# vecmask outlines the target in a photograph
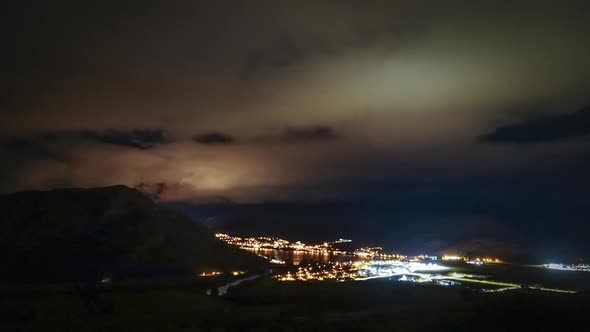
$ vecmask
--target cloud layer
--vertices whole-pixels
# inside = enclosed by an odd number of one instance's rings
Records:
[[[6,46],[12,61],[2,78],[1,121],[3,172],[9,180],[0,185],[1,192],[62,186],[166,184],[166,189],[157,196],[169,200],[206,200],[224,197],[232,201],[303,200],[337,199],[357,191],[345,188],[350,184],[367,189],[368,184],[413,180],[418,183],[500,173],[539,172],[539,164],[552,169],[584,163],[585,142],[566,142],[557,149],[544,143],[587,134],[587,111],[565,114],[589,102],[587,88],[590,83],[590,47],[586,41],[590,26],[587,2],[557,4],[553,2],[525,1],[500,6],[463,1],[453,3],[380,1],[363,4],[342,2],[337,6],[325,1],[303,2],[294,7],[269,1],[220,3],[182,2],[149,5],[138,1],[103,1],[100,6],[87,6],[71,0],[57,4],[17,5],[9,23],[15,36]],[[526,148],[482,143],[539,143]],[[523,123],[523,111],[535,105],[542,105],[543,112],[528,112]]]

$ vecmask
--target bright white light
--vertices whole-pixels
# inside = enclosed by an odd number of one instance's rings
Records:
[[[463,258],[464,257],[456,256],[449,255],[445,255],[441,258],[444,260],[462,260]]]
[[[567,265],[563,264],[549,263],[550,264],[545,264],[543,265],[545,268],[557,270],[572,271],[581,271],[590,272],[590,266],[581,264],[575,265]]]
[[[449,270],[452,268],[432,263],[423,264],[425,263],[413,262],[411,262],[407,264],[407,267],[410,272],[421,271],[440,271]]]
[[[397,275],[412,274],[416,272],[437,271],[444,271],[452,269],[452,268],[431,263],[410,262],[394,261],[375,261],[365,268],[369,275],[376,276],[390,276]]]

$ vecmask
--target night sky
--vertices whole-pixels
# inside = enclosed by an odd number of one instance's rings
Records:
[[[457,249],[461,246],[530,253],[540,258],[590,257],[590,18],[588,1],[512,1],[508,2],[442,1],[391,1],[356,2],[299,1],[282,4],[276,1],[179,1],[21,2],[3,9],[3,57],[0,99],[1,192],[64,187],[92,187],[126,183],[228,231],[266,233],[324,239],[346,236],[406,251]]]

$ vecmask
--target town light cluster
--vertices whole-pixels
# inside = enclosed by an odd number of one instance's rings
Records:
[[[309,245],[299,241],[293,242],[275,237],[261,236],[263,237],[247,237],[245,238],[232,236],[222,233],[217,233],[215,236],[220,240],[225,242],[242,248],[255,249],[267,249],[288,250],[292,250],[330,254],[344,254],[345,252],[334,247],[334,244],[350,242],[352,240],[344,239],[340,239],[335,241],[318,244]]]
[[[503,263],[501,262],[503,261],[498,258],[494,258],[486,257],[482,258],[478,257],[472,258],[464,256],[448,255],[443,255],[441,260],[448,261],[464,261],[469,264],[476,265],[482,265],[486,263]]]
[[[414,256],[382,253],[383,247],[364,247],[351,251],[343,251],[334,245],[352,241],[344,239],[310,245],[299,241],[293,242],[279,238],[266,236],[245,238],[231,236],[220,232],[216,237],[225,242],[246,249],[254,249],[258,255],[267,259],[270,263],[282,265],[273,270],[275,280],[282,281],[326,281],[330,280],[341,281],[360,281],[381,278],[403,282],[428,283],[444,286],[455,286],[464,284],[480,285],[482,292],[502,292],[525,288],[543,291],[567,293],[575,293],[575,291],[549,288],[538,285],[532,286],[502,281],[489,280],[489,276],[459,273],[453,270],[462,264],[478,265],[503,263],[499,258],[483,257],[472,258],[458,255],[446,255],[439,257],[425,254]],[[269,253],[256,249],[272,249],[270,255],[275,255],[277,250],[310,252],[314,258],[318,253],[329,255],[328,261],[301,261],[295,266],[276,257],[264,256]],[[581,265],[543,264],[543,268],[572,271],[590,271],[590,265]],[[214,276],[222,273],[213,271],[200,274],[202,276]],[[231,273],[235,276],[242,275],[241,270]]]
[[[309,264],[305,266],[300,266],[294,271],[288,271],[285,273],[275,275],[275,278],[280,281],[301,281],[316,280],[320,281],[327,280],[338,280],[342,281],[355,279],[358,275],[360,269],[364,264],[360,262],[334,262],[336,263],[322,264]]]
[[[239,247],[245,249],[260,249],[289,250],[323,254],[328,255],[350,255],[360,259],[373,259],[390,260],[394,259],[403,260],[409,260],[417,262],[427,259],[432,260],[438,260],[437,256],[423,254],[415,256],[410,256],[398,254],[393,254],[383,253],[383,247],[362,247],[352,251],[346,251],[341,249],[336,246],[338,244],[353,242],[349,239],[340,239],[333,241],[316,244],[306,244],[299,241],[293,242],[280,238],[267,236],[253,237],[239,237],[233,236],[223,233],[216,233],[216,238],[225,242]],[[275,259],[261,255],[275,264],[285,264],[284,261]]]
[[[378,246],[374,247],[362,247],[352,251],[345,251],[338,247],[337,244],[348,243],[353,241],[341,238],[335,241],[325,242],[317,244],[306,244],[300,241],[292,242],[281,238],[268,236],[252,237],[239,237],[233,236],[223,233],[216,233],[216,238],[225,242],[239,247],[245,249],[255,250],[260,249],[285,250],[289,250],[326,255],[350,255],[362,260],[393,260],[419,262],[426,260],[433,261],[439,260],[438,256],[424,254],[413,256],[383,253],[383,248]],[[471,258],[463,256],[453,255],[445,255],[441,257],[442,261],[463,261],[469,264],[478,265],[482,265],[488,263],[502,263],[501,259],[488,257],[480,258]],[[269,257],[257,252],[262,257],[268,260],[273,264],[283,265],[287,262],[273,257]]]
[[[451,270],[452,268],[432,263],[419,262],[404,260],[375,260],[371,261],[356,261],[340,262],[325,264],[309,264],[305,266],[300,266],[294,271],[289,271],[275,276],[278,281],[293,281],[298,280],[302,281],[313,280],[338,280],[342,281],[347,280],[363,280],[407,274],[415,274],[424,279],[426,275],[419,274],[419,272],[437,272]]]

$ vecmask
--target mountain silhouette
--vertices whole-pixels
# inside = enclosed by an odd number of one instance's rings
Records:
[[[209,229],[186,217],[156,203],[136,189],[120,186],[86,189],[62,189],[47,191],[28,191],[0,196],[0,209],[2,216],[0,223],[0,257],[4,266],[0,280],[24,282],[31,281],[75,281],[109,277],[125,278],[182,275],[189,275],[208,270],[248,269],[260,267],[262,262],[257,256],[217,240]]]

